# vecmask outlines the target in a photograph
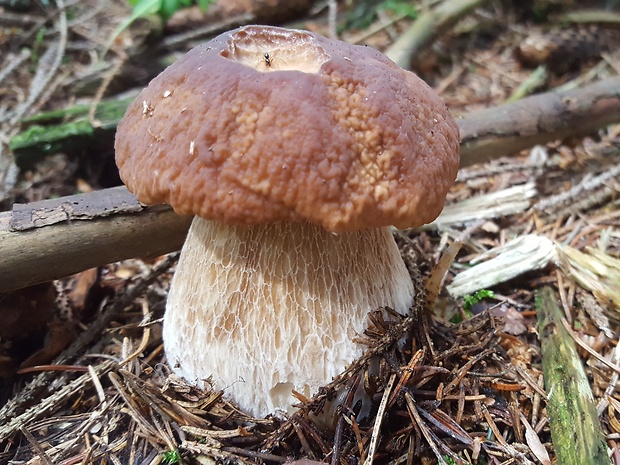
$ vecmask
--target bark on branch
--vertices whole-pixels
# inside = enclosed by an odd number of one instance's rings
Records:
[[[156,256],[180,249],[190,224],[191,217],[177,215],[167,206],[143,207],[123,186],[101,191],[20,205],[16,204],[11,212],[0,213],[0,293],[6,292],[75,273],[82,270],[127,258]]]
[[[98,192],[14,206],[12,211],[0,213],[0,293],[6,292],[57,278],[114,261],[136,257],[152,256],[180,250],[192,218],[176,216],[168,206],[144,207],[123,187]],[[565,92],[551,92],[469,115],[459,121],[461,135],[462,167],[511,154],[535,145],[570,136],[584,135],[612,123],[620,122],[620,77],[605,80],[584,88]]]
[[[487,109],[468,115],[459,122],[461,134],[461,166],[467,166],[518,152],[529,147],[559,139],[581,136],[591,133],[610,124],[620,122],[620,76],[600,81],[585,87],[567,91],[545,93],[528,97],[513,103]]]

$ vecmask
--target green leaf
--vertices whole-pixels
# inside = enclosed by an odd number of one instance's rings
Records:
[[[176,450],[167,451],[163,453],[163,455],[161,463],[165,465],[173,465],[180,464],[181,462],[181,457],[179,452],[175,449]]]
[[[463,297],[464,301],[463,304],[463,308],[465,312],[471,312],[471,308],[476,304],[486,298],[494,298],[494,292],[491,290],[480,290],[472,295],[467,294]]]

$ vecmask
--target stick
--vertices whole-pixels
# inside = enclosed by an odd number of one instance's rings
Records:
[[[379,436],[382,423],[384,419],[385,410],[396,378],[396,374],[392,373],[389,379],[383,394],[375,420],[366,459],[363,465],[373,465],[374,456],[376,451],[376,447],[379,442]]]
[[[543,359],[543,368],[548,401],[547,407],[552,440],[559,465],[602,464],[608,465],[609,461],[605,439],[599,420],[589,382],[576,349],[574,342],[562,324],[563,313],[558,305],[553,290],[547,286],[537,292],[536,305]]]
[[[555,140],[588,134],[613,123],[620,121],[620,77],[612,77],[581,88],[568,91],[554,91],[525,98],[517,102],[479,111],[467,116],[459,121],[461,136],[461,167],[491,160],[505,155],[509,155],[538,144],[542,144]]]
[[[412,59],[436,37],[451,27],[454,23],[460,19],[473,9],[482,4],[485,0],[445,0],[436,7],[421,14],[415,21],[412,26],[399,37],[386,51],[386,55],[402,68],[409,69],[411,64]]]
[[[151,257],[179,250],[183,242],[192,217],[178,216],[167,206],[143,207],[123,186],[102,191],[21,205],[15,205],[12,212],[0,212],[0,293],[47,281],[115,261],[136,257]]]
[[[161,206],[144,208],[122,187],[92,193],[14,206],[12,211],[0,214],[0,293],[6,292],[64,276],[114,261],[136,257],[155,256],[180,249],[192,218],[176,216],[170,208]],[[614,77],[574,91],[552,92],[526,98],[521,101],[471,114],[459,121],[461,133],[461,167],[511,154],[535,145],[569,136],[583,135],[620,120],[620,77]]]

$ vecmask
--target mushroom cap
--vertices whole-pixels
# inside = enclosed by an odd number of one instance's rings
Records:
[[[128,109],[116,132],[116,159],[122,180],[138,199],[147,204],[169,203],[178,214],[190,214],[231,224],[250,224],[280,221],[309,221],[335,233],[391,225],[401,228],[414,227],[433,221],[443,208],[446,194],[456,178],[459,161],[459,135],[457,126],[444,103],[427,84],[411,72],[403,70],[378,51],[333,40],[309,32],[265,26],[246,26],[222,34],[209,42],[195,48],[152,80]]]

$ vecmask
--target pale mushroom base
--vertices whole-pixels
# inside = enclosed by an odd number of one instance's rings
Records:
[[[303,222],[248,226],[228,225],[195,217],[182,252],[169,294],[164,321],[163,339],[168,361],[174,372],[199,387],[206,387],[208,379],[246,412],[257,417],[291,410],[293,388],[308,397],[341,372],[363,352],[363,346],[353,341],[368,327],[367,313],[387,305],[404,314],[411,306],[415,290],[388,227],[335,235],[318,226]]]

